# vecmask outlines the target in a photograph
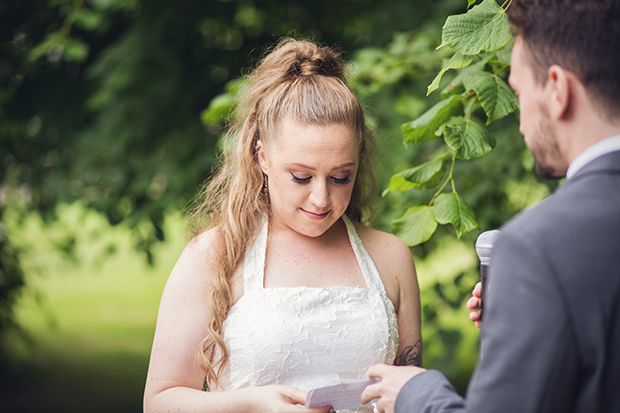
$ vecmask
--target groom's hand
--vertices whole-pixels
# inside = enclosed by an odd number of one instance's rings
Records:
[[[376,406],[380,413],[393,413],[396,399],[401,389],[411,378],[420,373],[425,371],[425,369],[413,366],[391,366],[384,364],[378,364],[369,368],[366,373],[369,378],[378,378],[382,381],[376,384],[368,386],[361,395],[361,402],[365,404],[376,398]]]
[[[481,294],[482,290],[480,281],[475,286],[472,292],[472,297],[467,301],[466,306],[470,311],[469,317],[472,322],[474,322],[477,327],[480,328],[481,322]]]

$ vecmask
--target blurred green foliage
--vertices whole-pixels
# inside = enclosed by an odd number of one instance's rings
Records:
[[[349,52],[364,45],[385,43],[392,31],[418,24],[439,9],[440,3],[396,1],[387,8],[369,0],[327,1],[224,0],[171,2],[160,0],[13,0],[0,3],[0,218],[7,207],[40,213],[47,221],[55,220],[57,204],[79,200],[105,215],[111,224],[124,223],[134,230],[135,245],[152,262],[152,246],[166,236],[161,228],[165,211],[183,209],[213,165],[220,128],[202,126],[200,113],[228,82],[259,58],[264,46],[287,34],[311,37]],[[3,229],[1,244],[2,262],[0,286],[0,349],[7,327],[14,327],[12,309],[15,295],[24,284],[18,254]],[[70,255],[75,247],[75,236],[68,234],[58,247]]]
[[[362,100],[381,143],[383,162],[379,173],[385,189],[391,177],[436,157],[443,149],[437,140],[411,145],[403,144],[401,125],[416,118],[439,101],[438,93],[425,98],[429,86],[450,54],[446,47],[437,50],[446,16],[467,10],[466,0],[395,0],[386,4],[369,0],[314,1],[274,0],[145,1],[137,0],[15,0],[0,2],[0,220],[9,208],[25,217],[34,212],[48,222],[55,221],[59,204],[78,201],[105,215],[110,225],[122,224],[133,230],[134,246],[154,262],[153,247],[166,236],[163,226],[165,213],[183,209],[209,173],[217,155],[217,142],[222,130],[217,121],[228,109],[240,75],[257,61],[264,47],[284,35],[306,36],[341,49],[351,63],[350,84]],[[418,261],[422,293],[426,365],[437,366],[465,383],[475,360],[475,332],[464,318],[462,304],[477,278],[473,231],[456,241],[450,227],[440,226],[430,240],[412,249]],[[488,125],[497,142],[494,151],[479,159],[454,165],[455,188],[475,213],[480,229],[496,228],[517,212],[547,194],[552,187],[533,177],[533,162],[522,142],[514,115]],[[11,246],[10,235],[0,223],[0,350],[7,332],[15,330],[13,304],[24,284],[19,250]],[[412,189],[386,192],[376,224],[385,231],[412,206],[427,205],[433,189]],[[58,237],[56,246],[70,256],[75,253],[79,227]],[[454,70],[446,70],[435,86],[444,88],[454,77]]]

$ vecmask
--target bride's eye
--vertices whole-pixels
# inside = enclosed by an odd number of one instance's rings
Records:
[[[349,175],[347,175],[347,176],[343,178],[331,177],[334,183],[341,185],[347,184],[351,182],[351,180],[349,177]]]
[[[301,184],[305,184],[310,182],[311,178],[311,176],[306,178],[300,178],[296,176],[291,172],[290,172],[293,182]]]

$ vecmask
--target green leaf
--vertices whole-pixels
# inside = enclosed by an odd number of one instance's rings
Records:
[[[208,106],[201,114],[201,119],[203,123],[215,125],[220,124],[224,118],[228,115],[231,109],[236,102],[235,97],[228,93],[218,95],[212,99]]]
[[[437,227],[437,222],[434,217],[433,211],[434,207],[422,206],[410,207],[401,218],[392,221],[394,234],[396,235],[408,245],[413,246],[418,245],[430,239]]]
[[[482,3],[470,9],[467,13],[448,17],[442,29],[442,44],[438,47],[448,46],[456,52],[466,55],[475,55],[485,51],[494,51],[499,49],[508,43],[512,36],[511,29],[505,11],[499,6],[495,0],[484,0]]]
[[[479,227],[474,214],[471,208],[459,194],[455,192],[440,194],[435,201],[434,216],[437,221],[442,224],[452,223],[454,227],[458,238],[462,235]]]
[[[435,187],[440,183],[446,172],[447,167],[442,156],[441,158],[432,160],[425,163],[392,176],[388,189],[384,191],[383,195],[392,190],[397,190],[401,191],[411,189],[426,189]]]
[[[81,8],[72,15],[75,26],[88,31],[93,31],[101,25],[104,17],[102,13],[93,11],[87,9]]]
[[[226,92],[216,96],[210,101],[209,105],[200,115],[203,123],[207,125],[216,125],[224,122],[226,117],[230,114],[233,109],[239,102],[239,97],[243,95],[246,92],[250,85],[248,78],[240,78],[231,81],[226,84]]]
[[[472,120],[468,120],[462,117],[454,117],[444,125],[443,129],[444,139],[447,145],[456,151],[456,157],[459,159],[472,159],[477,158],[487,153],[493,149],[496,143],[493,135],[482,125]]]
[[[486,53],[481,56],[479,61],[461,70],[459,70],[457,76],[453,78],[449,85],[441,91],[442,100],[448,97],[456,94],[460,94],[465,91],[463,84],[463,77],[470,73],[484,71],[487,64],[495,55],[494,53]]]
[[[64,52],[63,56],[66,61],[81,63],[87,59],[90,49],[89,45],[84,41],[68,37],[63,41]]]
[[[499,61],[505,64],[510,65],[511,63],[511,56],[515,40],[515,37],[512,37],[510,41],[501,49],[496,52],[496,55]]]
[[[468,66],[473,60],[474,56],[463,55],[456,52],[448,61],[444,62],[441,71],[437,75],[432,82],[428,87],[427,92],[427,96],[435,90],[438,89],[441,80],[446,71],[450,69],[459,69]]]
[[[448,120],[453,116],[462,111],[463,105],[460,96],[451,96],[450,98],[440,101],[421,116],[413,121],[402,125],[401,129],[404,137],[404,141],[410,143],[416,143],[430,141],[438,138],[435,132]]]
[[[468,0],[468,8],[470,8],[474,3],[475,5],[476,0]]]
[[[30,50],[28,55],[30,60],[34,61],[35,60],[46,55],[52,47],[60,47],[62,52],[62,43],[65,37],[59,32],[61,31],[57,31],[47,35],[44,41],[36,45]]]
[[[49,57],[52,52],[57,54],[56,60],[64,59],[66,61],[80,63],[84,62],[88,56],[90,48],[88,44],[81,40],[64,36],[59,30],[48,35],[45,40],[31,49],[29,53],[29,59],[35,60],[46,55]]]
[[[518,101],[512,89],[498,76],[484,71],[470,73],[463,77],[463,84],[468,92],[472,90],[477,94],[481,104],[487,116],[487,125],[494,121],[502,118],[509,114],[518,110]]]

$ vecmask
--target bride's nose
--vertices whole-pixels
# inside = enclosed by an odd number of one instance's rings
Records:
[[[315,182],[311,191],[309,199],[312,204],[319,208],[324,208],[329,205],[331,201],[330,196],[329,189],[326,183],[322,182]]]

